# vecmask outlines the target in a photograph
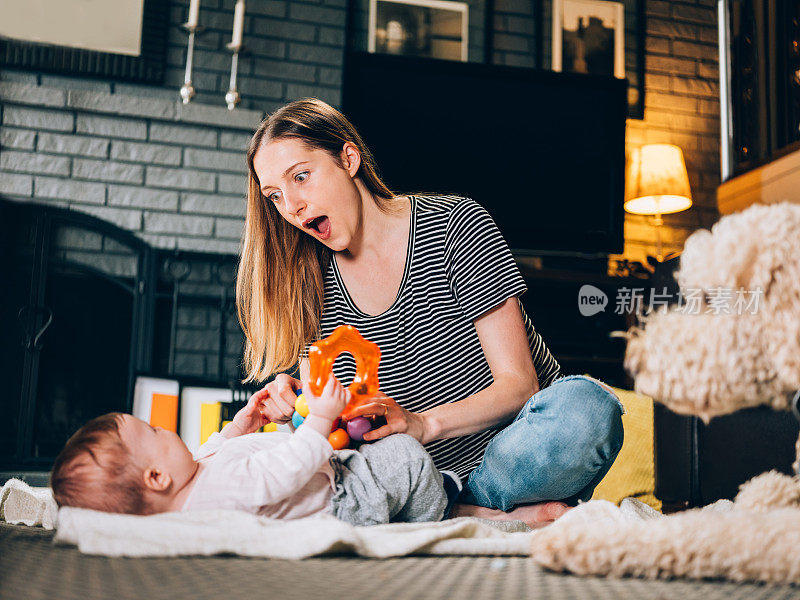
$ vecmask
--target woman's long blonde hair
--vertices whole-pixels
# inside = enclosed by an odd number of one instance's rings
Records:
[[[322,101],[314,98],[304,98],[287,104],[264,119],[252,137],[247,152],[248,176],[247,209],[236,287],[238,317],[246,338],[243,361],[246,377],[243,382],[262,382],[277,372],[284,371],[295,365],[306,343],[318,339],[323,300],[323,274],[331,259],[331,250],[286,221],[263,195],[253,162],[255,154],[262,145],[279,139],[296,138],[310,148],[324,150],[341,166],[341,152],[345,143],[349,142],[357,147],[361,156],[360,166],[356,174],[372,194],[380,210],[390,212],[395,196],[378,176],[375,163],[371,153],[353,126],[339,111]]]

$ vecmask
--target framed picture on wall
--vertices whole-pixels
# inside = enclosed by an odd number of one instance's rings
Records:
[[[368,43],[368,51],[373,52],[464,61],[468,61],[468,3],[443,0],[370,0]]]
[[[558,71],[605,75],[611,75],[618,78],[626,78],[625,61],[625,47],[624,4],[620,2],[613,2],[601,0],[554,0],[553,5],[552,32],[552,70]]]
[[[159,0],[11,0],[1,0],[0,5],[0,65],[70,75],[108,77],[121,80],[160,83],[164,80],[169,10],[169,3]]]

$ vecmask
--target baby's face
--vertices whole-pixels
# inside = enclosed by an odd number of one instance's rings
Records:
[[[158,427],[153,427],[144,421],[126,413],[121,419],[119,426],[120,436],[132,454],[136,466],[145,469],[152,467],[157,467],[169,473],[175,482],[179,483],[194,473],[196,465],[191,453],[179,436],[174,432]]]

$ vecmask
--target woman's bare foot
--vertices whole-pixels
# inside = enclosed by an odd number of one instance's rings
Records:
[[[517,520],[525,522],[528,526],[534,529],[543,527],[551,523],[572,508],[562,502],[552,501],[525,505],[521,505],[508,512],[469,504],[455,504],[450,514],[451,518],[470,516],[493,520]]]

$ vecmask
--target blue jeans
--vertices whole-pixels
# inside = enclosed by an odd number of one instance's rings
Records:
[[[581,375],[571,375],[554,380],[552,384],[533,395],[526,403],[513,422],[494,437],[488,445],[481,463],[470,475],[458,501],[507,511],[520,504],[557,500],[573,505],[591,498],[593,491],[611,467],[623,444],[623,429],[621,417],[625,410],[616,395],[592,378]]]

